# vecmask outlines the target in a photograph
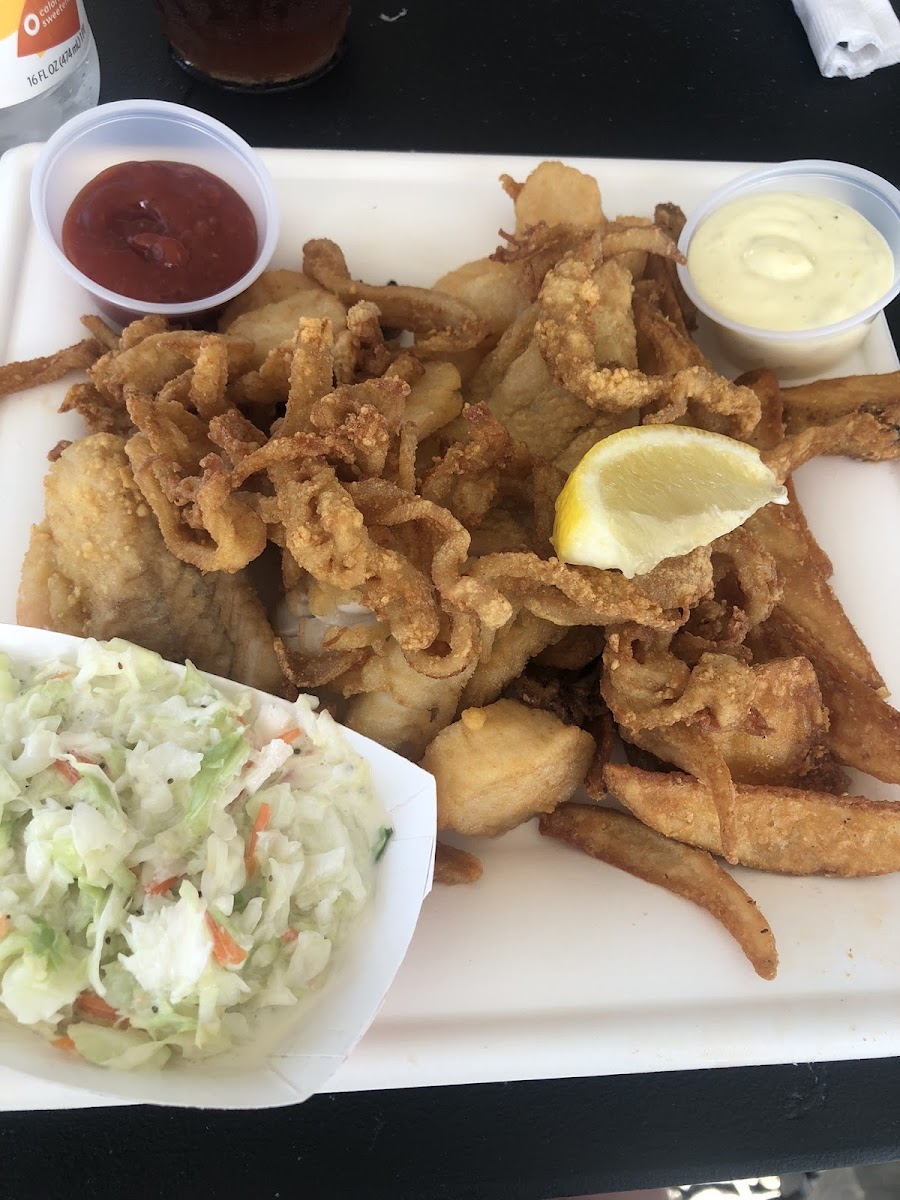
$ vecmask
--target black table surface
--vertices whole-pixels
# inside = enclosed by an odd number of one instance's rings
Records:
[[[85,0],[101,55],[104,100],[149,96],[185,103],[216,115],[257,145],[426,151],[755,161],[817,156],[856,162],[900,183],[900,66],[855,81],[822,79],[788,0],[524,0],[355,0],[347,53],[336,71],[307,90],[271,96],[232,95],[189,79],[170,62],[149,0]],[[140,1108],[0,1116],[0,1195],[17,1198],[161,1196],[463,1200],[468,1197],[541,1198],[900,1158],[900,1062],[881,1060],[319,1096],[299,1107],[258,1113],[202,1113]]]

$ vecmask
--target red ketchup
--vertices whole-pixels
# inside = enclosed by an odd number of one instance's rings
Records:
[[[254,265],[258,249],[258,231],[253,215],[242,197],[220,178],[195,165],[165,161],[133,161],[115,165],[98,174],[76,195],[65,217],[62,233],[63,251],[76,268],[100,285],[127,298],[164,304],[179,304],[211,297],[235,283]]]

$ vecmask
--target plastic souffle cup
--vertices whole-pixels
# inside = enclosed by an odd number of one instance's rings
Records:
[[[271,178],[256,152],[228,126],[191,108],[155,100],[128,100],[99,106],[65,123],[41,149],[32,174],[30,194],[32,214],[38,233],[58,267],[90,294],[100,309],[121,323],[152,313],[181,321],[215,311],[245,289],[260,275],[271,259],[279,234],[279,209]],[[131,298],[97,284],[69,261],[62,248],[63,223],[70,205],[82,188],[107,167],[132,160],[165,160],[199,165],[231,186],[247,203],[257,226],[257,253],[252,268],[227,288],[201,299],[167,304]]]
[[[731,201],[759,192],[786,192],[827,196],[848,206],[865,218],[885,239],[893,257],[894,271],[892,285],[875,301],[855,315],[836,323],[816,328],[791,331],[772,331],[738,322],[718,312],[697,292],[686,264],[677,266],[678,274],[686,293],[712,325],[724,350],[731,360],[746,367],[770,367],[784,378],[804,378],[833,366],[854,351],[864,340],[876,318],[900,292],[900,190],[876,174],[853,165],[823,160],[795,160],[756,170],[739,177],[711,194],[690,216],[679,240],[679,248],[686,256],[694,233],[711,213]]]

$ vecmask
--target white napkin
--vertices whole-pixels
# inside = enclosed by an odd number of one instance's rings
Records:
[[[889,0],[791,0],[804,27],[822,75],[827,77],[844,76],[850,78],[860,78],[879,68],[900,63],[900,24]]]

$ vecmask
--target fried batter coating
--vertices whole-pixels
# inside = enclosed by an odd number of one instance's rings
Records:
[[[802,628],[813,641],[827,647],[828,653],[875,690],[884,688],[884,682],[863,642],[854,628],[828,582],[833,573],[832,565],[809,529],[792,483],[786,482],[789,500],[788,505],[768,505],[759,510],[745,523],[744,532],[752,534],[774,560],[781,585],[780,609]]]
[[[465,710],[458,721],[441,732],[430,744],[420,764],[437,779],[438,828],[476,836],[497,836],[539,813],[551,812],[557,805],[569,799],[585,778],[594,750],[594,740],[584,731],[563,723],[549,713],[527,707],[512,700],[500,700],[485,708]]]
[[[482,862],[473,854],[439,840],[436,844],[434,871],[434,883],[445,885],[456,885],[477,882],[483,874]]]

